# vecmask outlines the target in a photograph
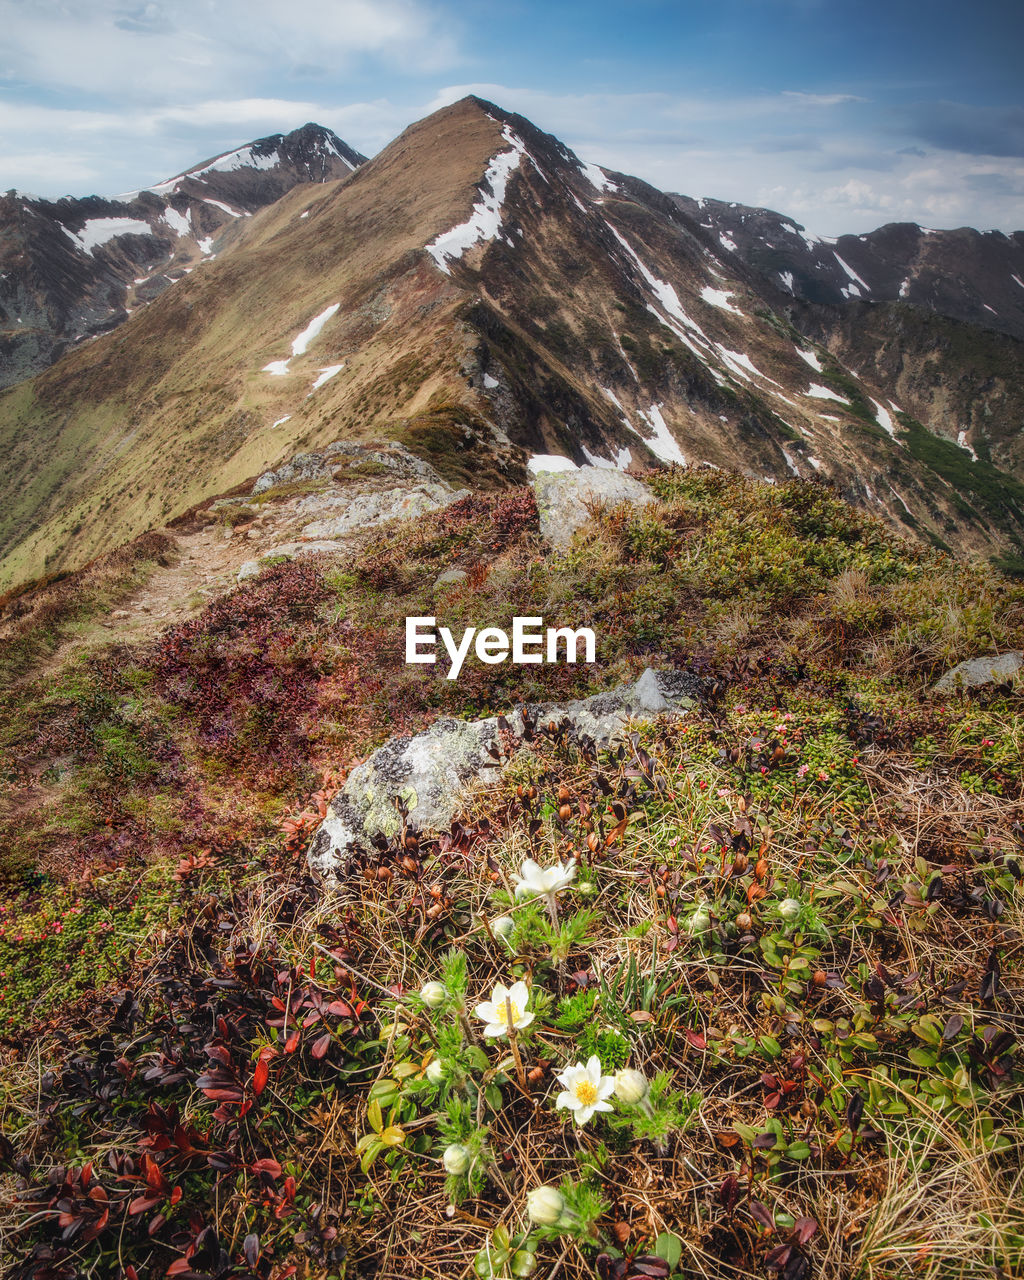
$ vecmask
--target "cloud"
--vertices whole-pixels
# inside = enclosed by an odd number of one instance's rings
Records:
[[[454,24],[420,0],[304,0],[299,4],[283,4],[276,0],[180,0],[125,6],[116,0],[0,0],[0,26],[3,30],[2,78],[44,89],[105,95],[113,90],[122,101],[155,103],[192,93],[206,95],[212,83],[225,94],[251,92],[255,80],[309,75],[310,68],[325,68],[324,74],[336,77],[368,60],[404,70],[437,71],[458,61]]]
[[[986,106],[947,101],[919,103],[907,109],[904,119],[907,130],[924,142],[940,149],[967,154],[1007,157],[1024,157],[1024,106]]]
[[[863,103],[869,100],[856,95],[839,93],[827,94],[818,94],[787,90],[780,95],[784,98],[792,100],[794,105],[818,108],[835,106],[853,103]]]

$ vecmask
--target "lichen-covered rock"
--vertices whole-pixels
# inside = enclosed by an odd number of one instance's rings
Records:
[[[1024,680],[1024,651],[1010,651],[1001,655],[989,655],[965,661],[944,674],[934,685],[933,691],[939,695],[986,686]]]
[[[498,737],[497,717],[470,722],[444,718],[416,737],[393,737],[351,773],[342,791],[336,796],[311,845],[308,857],[310,868],[329,879],[337,876],[349,847],[378,834],[393,836],[401,831],[401,819],[394,802],[401,800],[409,812],[409,824],[424,832],[447,829],[457,812],[467,785],[492,772],[493,758],[487,749]],[[684,715],[702,695],[702,681],[688,673],[648,669],[636,682],[580,701],[522,705],[506,717],[514,732],[525,730],[524,715],[533,725],[568,722],[572,734],[604,747],[630,722],[663,714]]]
[[[616,506],[623,503],[645,505],[655,501],[654,496],[642,482],[622,472],[590,466],[586,466],[573,471],[541,472],[533,480],[541,533],[556,548],[566,547],[571,541],[573,534],[587,522],[596,508]]]
[[[437,590],[462,584],[467,581],[469,575],[466,571],[460,568],[450,568],[439,575],[433,585],[433,590]]]
[[[282,485],[312,480],[329,480],[343,467],[350,471],[355,466],[368,463],[398,478],[409,478],[434,483],[439,482],[440,478],[432,466],[398,443],[392,442],[375,445],[364,445],[348,441],[336,441],[322,450],[298,454],[275,469],[262,474],[253,485],[252,497]]]
[[[317,539],[339,539],[357,530],[376,526],[398,518],[408,518],[444,508],[467,494],[468,490],[455,491],[443,483],[426,482],[411,486],[352,492],[339,514],[307,524],[302,531],[303,537]]]

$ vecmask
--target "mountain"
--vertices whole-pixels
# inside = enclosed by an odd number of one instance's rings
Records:
[[[216,254],[241,220],[272,203],[298,184],[322,183],[346,176],[365,159],[328,129],[309,123],[291,133],[272,135],[212,158],[156,186],[108,199],[96,196],[48,201],[11,192],[0,198],[0,387],[8,386],[44,369],[77,342],[120,325],[130,314],[193,269],[195,263]]]
[[[906,223],[888,225],[865,235],[819,236],[775,211],[719,201],[672,195],[677,206],[717,240],[720,247],[760,274],[779,310],[806,336],[826,345],[837,359],[854,368],[872,367],[907,411],[937,434],[1018,475],[1024,475],[1024,267],[1024,233],[980,232],[970,228],[937,231]]]
[[[526,120],[472,96],[419,122],[344,180],[291,191],[247,221],[220,253],[113,332],[71,351],[52,368],[0,397],[0,441],[9,460],[0,523],[3,583],[77,565],[201,501],[245,484],[281,460],[339,439],[395,439],[434,465],[447,480],[487,487],[521,480],[532,457],[559,455],[559,465],[648,466],[669,462],[704,463],[779,482],[794,476],[830,481],[847,499],[940,546],[982,555],[1016,555],[1024,540],[1024,484],[981,452],[957,444],[946,421],[921,420],[897,395],[880,353],[855,361],[833,351],[833,329],[808,336],[820,316],[795,314],[798,304],[678,202],[641,181],[588,164]]]
[[[814,234],[790,218],[774,211],[715,200],[672,195],[673,203],[715,237],[722,249],[737,256],[776,286],[800,301],[835,307],[858,301],[880,303],[901,301],[939,315],[1024,339],[1024,230],[1007,235],[999,231],[980,232],[969,227],[939,232],[910,223],[890,223],[868,234],[825,237]]]

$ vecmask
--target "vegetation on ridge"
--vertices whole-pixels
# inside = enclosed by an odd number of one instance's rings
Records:
[[[443,513],[371,533],[348,558],[279,564],[149,645],[108,644],[3,694],[8,893],[0,926],[4,1199],[0,1229],[5,1275],[22,1278],[509,1276],[529,1273],[611,1277],[759,1274],[836,1277],[963,1276],[1024,1268],[1020,1035],[1024,714],[1019,691],[998,687],[970,700],[927,695],[935,674],[976,653],[1024,647],[1024,587],[907,542],[814,484],[760,485],[714,470],[658,474],[654,507],[601,512],[564,553],[543,553],[529,490],[469,497]],[[644,726],[606,753],[548,723],[502,737],[502,773],[469,797],[463,817],[439,838],[415,833],[413,808],[402,837],[355,851],[331,894],[304,873],[304,848],[349,765],[394,732],[410,732],[439,715],[508,712],[513,701],[577,696],[634,677],[646,666],[686,666],[706,678],[707,699],[682,721]],[[402,619],[434,612],[454,630],[523,614],[596,628],[597,669],[467,665],[459,682],[403,663]],[[610,1106],[577,1124],[557,1078],[594,1055],[616,1087]],[[485,1037],[476,1006],[519,980],[529,989],[514,1036]],[[559,888],[515,896],[526,858],[564,871]],[[457,565],[467,581],[436,589],[437,573]]]

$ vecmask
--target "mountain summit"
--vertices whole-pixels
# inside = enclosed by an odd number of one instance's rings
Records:
[[[1020,461],[999,387],[1020,386],[1021,356],[1016,340],[939,316],[982,344],[999,371],[990,394],[997,409],[966,424],[942,409],[934,388],[952,388],[977,362],[977,347],[951,348],[936,362],[918,341],[895,377],[888,370],[899,343],[878,337],[889,323],[908,327],[935,318],[917,305],[879,302],[846,351],[838,329],[723,242],[721,231],[647,183],[588,163],[522,117],[471,96],[420,121],[340,183],[300,184],[249,219],[236,218],[212,257],[116,330],[69,353],[51,369],[0,398],[0,434],[10,477],[0,512],[1,575],[7,582],[78,563],[215,495],[246,483],[296,453],[343,439],[400,441],[452,482],[504,486],[540,466],[646,467],[666,463],[707,464],[778,482],[794,476],[831,481],[851,501],[936,544],[993,556],[1013,552],[1024,541],[1024,486],[1015,477]],[[283,149],[270,139],[179,176],[170,200],[208,209],[212,182],[258,182]]]
[[[0,388],[44,369],[77,342],[120,325],[138,306],[149,302],[202,259],[215,255],[233,234],[236,223],[277,200],[298,184],[323,183],[345,177],[365,159],[326,127],[310,123],[290,133],[271,135],[207,160],[165,182],[109,199],[97,196],[47,201],[10,192],[0,199]]]

